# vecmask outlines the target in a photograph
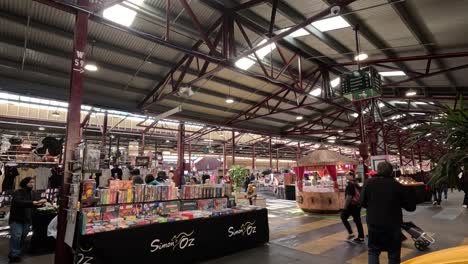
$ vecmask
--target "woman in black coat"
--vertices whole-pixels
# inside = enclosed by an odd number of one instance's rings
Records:
[[[36,181],[31,177],[27,177],[20,181],[20,185],[21,189],[17,190],[13,193],[13,197],[10,212],[9,224],[10,226],[10,251],[9,255],[10,263],[20,262],[21,261],[20,257],[22,245],[30,229],[32,220],[31,216],[33,207],[37,207],[43,205],[47,200],[43,199],[36,201],[33,200],[32,190]]]

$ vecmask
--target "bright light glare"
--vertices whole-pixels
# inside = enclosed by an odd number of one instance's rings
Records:
[[[240,59],[235,62],[235,66],[241,69],[246,70],[250,68],[251,66],[255,64],[255,61],[249,58],[248,58],[245,57]]]
[[[234,103],[234,99],[232,98],[228,98],[224,101],[229,104],[230,104]]]
[[[367,59],[368,57],[368,55],[364,53],[362,53],[358,55],[353,58],[357,61],[362,61]]]
[[[299,29],[288,35],[286,36],[288,37],[292,37],[294,38],[303,36],[311,34],[308,31],[302,28]],[[277,32],[280,33],[284,32],[290,29],[290,27],[283,29]]]
[[[401,71],[386,71],[382,72],[379,72],[380,75],[384,77],[402,76],[406,76],[405,72]]]
[[[340,83],[340,78],[338,77],[334,79],[330,82],[330,83],[332,87],[333,88],[337,87]]]
[[[351,116],[356,118],[360,115],[358,113],[355,113],[351,114]]]
[[[414,91],[408,91],[407,93],[406,91],[406,96],[415,96],[417,93]]]
[[[38,130],[43,131],[46,129],[43,127],[39,127]]]
[[[321,90],[320,88],[315,88],[317,89],[312,90],[309,94],[313,96],[320,96],[322,91]]]
[[[94,64],[86,64],[84,68],[89,71],[97,71],[98,69],[98,67]]]
[[[385,104],[381,102],[378,104],[379,108],[383,108],[385,105]]]
[[[415,102],[416,105],[427,105],[427,103],[425,102]]]
[[[344,20],[341,16],[335,16],[337,17],[333,17],[317,21],[312,23],[312,25],[322,32],[324,32],[338,29],[343,28],[350,27],[350,24]]]
[[[276,46],[274,42],[273,42],[262,48],[256,51],[256,53],[259,57],[261,59],[263,58],[275,49],[276,49]],[[260,46],[266,43],[268,41],[265,39],[261,41],[257,46]]]
[[[136,11],[131,10],[119,4],[118,4],[108,8],[103,11],[103,17],[110,20],[114,22],[128,27],[131,26],[136,16]],[[138,5],[142,3],[143,3],[144,0],[131,0],[129,1]]]
[[[303,118],[303,116],[298,116],[297,115],[296,120],[302,120]]]

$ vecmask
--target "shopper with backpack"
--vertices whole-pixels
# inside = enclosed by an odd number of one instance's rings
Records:
[[[355,175],[353,171],[351,171],[346,174],[347,182],[347,186],[345,190],[345,206],[341,213],[341,217],[342,221],[348,232],[348,240],[353,242],[360,243],[364,243],[364,232],[362,223],[361,218],[361,208],[359,204],[360,196],[360,188],[358,184],[355,179]],[[357,239],[354,234],[348,219],[351,215],[352,216],[357,228],[358,234]]]

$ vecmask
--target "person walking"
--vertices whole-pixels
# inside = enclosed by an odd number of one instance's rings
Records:
[[[463,190],[465,194],[464,196],[463,205],[461,205],[465,208],[467,208],[468,206],[468,173],[466,172],[464,172],[461,177],[461,185],[460,183],[461,190]]]
[[[348,240],[353,242],[360,243],[364,243],[364,232],[362,223],[361,218],[361,208],[359,204],[360,194],[360,189],[355,179],[355,175],[353,171],[349,171],[346,175],[347,181],[347,185],[345,191],[345,206],[341,213],[341,219],[344,225],[348,232]],[[358,233],[357,239],[354,234],[348,219],[351,215],[356,226]]]
[[[442,185],[439,184],[439,186],[437,186],[434,188],[433,189],[433,205],[436,206],[440,206],[441,204],[442,198],[442,194],[443,190]]]
[[[20,189],[14,192],[10,211],[9,226],[10,224],[10,251],[8,256],[10,263],[16,263],[21,261],[20,255],[22,247],[28,233],[29,233],[32,221],[32,208],[40,206],[47,202],[45,198],[37,201],[33,200],[32,190],[36,181],[31,177],[25,177],[20,183]]]
[[[415,211],[416,207],[414,192],[412,188],[406,188],[396,181],[392,176],[393,168],[391,164],[387,162],[380,162],[377,168],[377,174],[366,182],[362,190],[360,200],[362,207],[367,208],[368,239],[368,264],[379,264],[379,256],[382,251],[388,251],[388,264],[399,264],[401,256],[401,243],[402,239],[401,232],[401,226],[403,218],[402,212],[402,208],[408,211]]]

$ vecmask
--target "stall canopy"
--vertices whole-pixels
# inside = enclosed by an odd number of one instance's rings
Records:
[[[195,161],[194,165],[197,171],[201,171],[216,170],[221,166],[222,162],[216,158],[213,158],[206,157],[202,158],[197,161]]]
[[[333,165],[358,164],[358,161],[356,160],[340,154],[337,152],[329,150],[323,148],[319,148],[319,149],[310,153],[305,156],[298,162],[299,166],[320,166]]]

